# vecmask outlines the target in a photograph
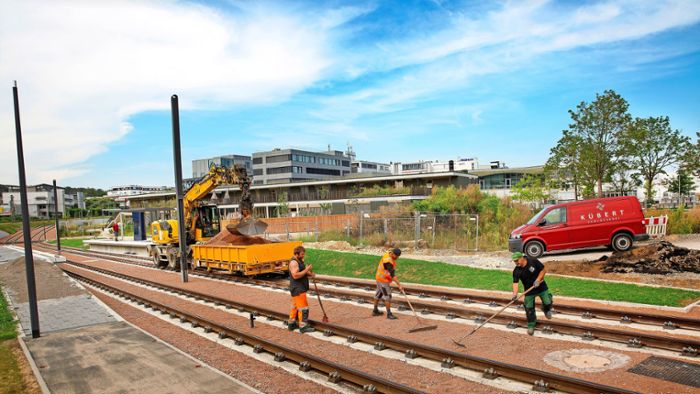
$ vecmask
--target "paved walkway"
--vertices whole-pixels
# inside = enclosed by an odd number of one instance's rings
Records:
[[[54,297],[43,295],[39,302],[39,318],[41,337],[34,339],[29,336],[21,338],[29,349],[31,361],[35,363],[43,381],[51,393],[108,393],[125,392],[162,393],[249,393],[257,391],[204,365],[124,322],[109,309],[90,295],[87,291],[81,290],[79,295],[64,296],[69,293],[75,293],[75,283],[63,275],[46,275],[53,270],[61,271],[40,254],[34,255],[37,288],[52,289],[53,294],[64,295]],[[13,302],[25,291],[21,280],[24,264],[10,264],[23,254],[6,247],[0,247],[0,282],[6,294],[10,295],[10,303],[19,319],[22,331],[29,335],[30,325],[28,302]],[[65,287],[73,287],[73,292],[67,292]]]

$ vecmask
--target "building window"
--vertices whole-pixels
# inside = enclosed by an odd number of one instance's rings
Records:
[[[340,170],[329,169],[325,169],[308,167],[306,169],[307,174],[313,174],[326,175],[339,176],[341,175]]]
[[[284,167],[280,167],[268,168],[266,171],[267,175],[279,174],[290,173],[292,172],[292,167],[290,166],[286,166]]]
[[[253,175],[255,176],[259,176],[263,175],[263,169],[254,169],[253,171]]]
[[[350,166],[350,162],[348,161],[342,161],[342,166],[346,167]]]
[[[254,180],[253,183],[253,185],[261,185],[263,184],[263,180]]]
[[[266,157],[266,163],[276,163],[281,162],[290,161],[292,155],[286,154],[287,155],[282,155],[270,156]]]
[[[423,163],[412,163],[410,164],[403,164],[402,166],[402,170],[404,171],[415,170],[419,170],[423,168]]]
[[[263,162],[263,158],[261,157],[256,157],[252,159],[252,163],[255,164],[262,164]]]
[[[362,163],[362,168],[371,169],[377,169],[377,165],[368,163]]]
[[[302,174],[303,172],[303,167],[297,166],[292,166],[292,173],[298,174]]]

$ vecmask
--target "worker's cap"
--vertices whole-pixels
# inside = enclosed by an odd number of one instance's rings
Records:
[[[519,260],[520,258],[524,256],[525,255],[521,252],[514,252],[511,257],[512,260],[515,261]]]
[[[401,250],[398,248],[394,248],[392,251],[393,254],[397,256],[397,257],[401,255]]]

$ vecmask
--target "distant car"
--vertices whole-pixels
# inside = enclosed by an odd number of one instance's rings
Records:
[[[598,246],[608,246],[617,251],[625,251],[630,249],[635,241],[649,240],[646,230],[644,214],[638,199],[633,197],[618,197],[586,200],[554,205],[543,209],[525,224],[512,231],[509,241],[510,252],[520,251],[531,257],[539,257],[547,251],[584,248]]]

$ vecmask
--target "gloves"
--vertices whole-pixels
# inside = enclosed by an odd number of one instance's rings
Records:
[[[534,285],[532,286],[536,288],[540,286],[541,282],[542,281],[536,280],[535,280],[533,284]]]
[[[518,295],[516,294],[515,294],[511,297],[511,301],[514,301],[518,299]]]

